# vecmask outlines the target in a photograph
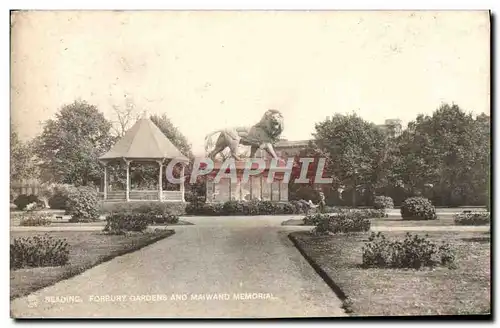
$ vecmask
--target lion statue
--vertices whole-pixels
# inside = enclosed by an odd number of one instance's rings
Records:
[[[283,116],[278,110],[272,109],[266,111],[259,123],[249,127],[232,128],[214,131],[206,136],[205,141],[205,150],[209,152],[208,157],[214,160],[216,155],[229,148],[232,156],[236,160],[241,160],[237,153],[239,144],[246,146],[251,146],[250,157],[254,157],[258,149],[265,149],[275,160],[280,160],[277,155],[273,146],[279,138],[284,129]],[[214,146],[211,138],[218,133],[219,135]]]

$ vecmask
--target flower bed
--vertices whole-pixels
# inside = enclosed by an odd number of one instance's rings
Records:
[[[490,223],[490,213],[488,212],[470,212],[468,213],[463,213],[457,214],[453,216],[455,225],[489,225]]]
[[[279,202],[263,201],[251,201],[247,202],[243,201],[229,201],[224,203],[207,203],[195,202],[191,203],[186,206],[186,214],[191,215],[213,216],[244,215],[266,215],[289,214],[304,214],[309,211],[309,207],[306,202],[302,201]]]

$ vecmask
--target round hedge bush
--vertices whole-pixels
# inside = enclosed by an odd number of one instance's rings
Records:
[[[394,208],[394,203],[392,198],[388,196],[375,196],[374,201],[374,208],[377,209],[390,209]]]
[[[14,201],[14,203],[19,210],[24,210],[28,204],[35,203],[37,204],[37,207],[39,207],[43,208],[42,204],[45,204],[41,201],[37,195],[31,194],[32,195],[20,194]]]
[[[412,197],[406,199],[401,206],[401,215],[404,220],[433,220],[437,219],[436,211],[430,200],[423,197]]]
[[[24,210],[29,203],[29,200],[28,195],[24,194],[20,194],[22,195],[17,196],[13,203],[16,205],[17,209],[22,210]]]
[[[51,209],[67,210],[69,196],[72,190],[76,188],[75,186],[66,184],[54,184],[51,194],[48,200],[48,204]]]
[[[55,209],[66,210],[67,206],[68,196],[66,195],[61,194],[57,193],[59,194],[54,194],[53,196],[49,198],[48,203],[48,204],[51,209]]]
[[[67,212],[71,217],[70,222],[88,222],[95,221],[99,219],[99,196],[96,190],[92,188],[88,187],[79,187],[77,188],[73,188],[69,194],[69,198],[67,202]]]

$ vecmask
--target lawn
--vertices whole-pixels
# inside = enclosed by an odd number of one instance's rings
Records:
[[[65,221],[52,221],[50,225],[50,226],[55,227],[64,227],[85,226],[100,226],[104,227],[106,225],[106,221],[101,220],[101,221],[81,223],[72,223]],[[155,223],[150,226],[165,226],[184,225],[192,225],[194,224],[184,220],[180,220],[176,223]]]
[[[352,315],[375,316],[477,314],[490,313],[490,232],[428,232],[429,238],[435,241],[448,241],[456,250],[456,270],[442,267],[431,270],[377,269],[364,269],[360,267],[362,260],[362,247],[369,234],[358,234],[315,237],[305,231],[291,233],[290,237],[312,264],[317,267],[319,273],[326,276],[327,280],[333,281],[332,288],[336,289],[342,299],[349,298],[345,303],[347,311]],[[404,238],[404,232],[383,233],[390,238]]]
[[[105,216],[101,216],[100,220],[93,222],[69,222],[70,216],[68,215],[57,214],[57,216],[62,216],[62,219],[56,218],[56,215],[49,211],[46,211],[42,213],[47,213],[47,214],[52,215],[50,227],[60,227],[83,226],[100,226],[104,227],[106,224]],[[11,215],[10,226],[19,226],[20,224],[21,214],[24,214],[26,212],[19,212],[19,215]],[[186,220],[180,220],[176,223],[160,224],[154,224],[154,226],[162,226],[167,225],[169,226],[174,225],[194,225]],[[43,212],[41,211],[37,213],[41,213]]]
[[[53,267],[27,268],[10,271],[10,296],[11,300],[15,298],[29,294],[39,289],[52,285],[61,280],[67,279],[84,271],[96,265],[113,258],[139,249],[166,237],[172,235],[175,231],[166,229],[128,235],[106,235],[101,232],[67,231],[51,232],[47,233],[56,238],[66,238],[70,246],[69,263],[63,266]],[[11,232],[11,242],[14,238],[32,236],[43,233],[31,231],[29,232]]]

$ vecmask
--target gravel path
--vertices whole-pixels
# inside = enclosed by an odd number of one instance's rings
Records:
[[[287,237],[287,233],[301,228],[280,226],[285,217],[265,217],[237,219],[227,218],[185,218],[197,225],[175,227],[176,234],[133,253],[119,257],[91,269],[80,275],[11,302],[11,314],[16,317],[242,317],[270,317],[341,316],[345,315],[341,308],[341,302],[295,248]],[[216,299],[206,300],[215,295]]]

